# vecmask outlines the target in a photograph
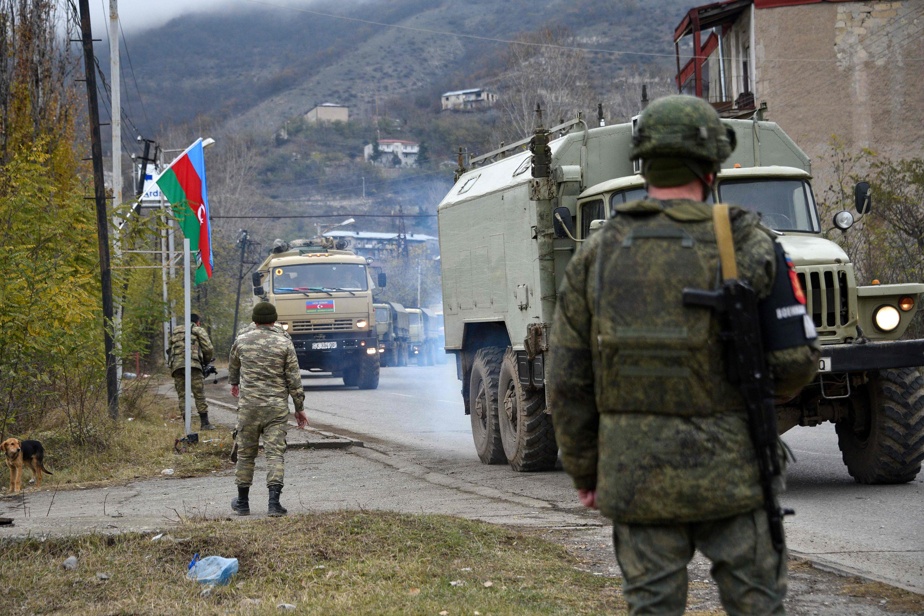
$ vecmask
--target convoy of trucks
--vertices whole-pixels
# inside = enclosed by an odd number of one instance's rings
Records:
[[[461,159],[456,182],[438,208],[446,350],[454,355],[466,413],[470,415],[475,448],[482,463],[507,463],[518,472],[551,469],[556,464],[557,450],[544,390],[545,357],[558,288],[567,263],[581,241],[614,214],[614,205],[641,197],[646,192],[637,164],[628,158],[633,128],[632,122],[590,128],[580,119],[549,129],[538,128],[532,137],[468,161]],[[809,158],[775,123],[755,120],[722,120],[736,131],[738,147],[720,172],[713,199],[759,210],[793,260],[822,346],[819,376],[799,397],[778,408],[780,431],[833,421],[847,471],[860,483],[903,483],[916,478],[924,455],[924,384],[919,366],[924,363],[924,340],[900,340],[922,302],[924,283],[859,285],[847,253],[823,235],[812,191]],[[862,214],[870,210],[869,185],[860,182],[856,188],[856,210]],[[842,230],[851,224],[851,214],[842,211],[835,220]]]
[[[378,348],[380,356],[380,363],[382,367],[397,366],[407,366],[409,354],[410,336],[408,311],[400,304],[395,302],[374,303],[375,315],[375,326],[378,338]]]
[[[373,300],[374,283],[366,259],[349,250],[346,240],[325,237],[288,242],[277,239],[270,253],[252,276],[254,301],[269,301],[276,305],[279,325],[286,329],[294,344],[300,368],[307,371],[331,373],[342,378],[345,386],[372,389],[378,388],[380,366]],[[386,275],[380,272],[377,283],[380,288],[386,285]]]

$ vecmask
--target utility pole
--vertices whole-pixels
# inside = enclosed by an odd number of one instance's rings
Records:
[[[111,89],[111,135],[112,163],[112,183],[113,205],[120,206],[122,202],[121,133],[120,68],[117,0],[110,0],[109,33]],[[113,331],[116,347],[116,366],[117,382],[120,390],[122,380],[121,345],[122,315],[124,310],[125,292],[128,283],[126,278],[123,288],[120,304],[113,323]],[[122,254],[119,231],[124,221],[115,218],[113,232],[113,245],[117,264],[121,264]]]
[[[244,267],[246,252],[248,244],[248,232],[242,229],[237,243],[241,246],[240,253],[239,274],[238,278],[237,293],[231,339],[231,345],[235,341],[238,324],[239,310],[242,284],[244,277]]]
[[[112,330],[114,313],[111,284],[111,274],[108,227],[109,222],[107,208],[103,169],[100,128],[91,22],[88,0],[79,0],[82,41],[84,55],[86,84],[91,136],[91,151],[93,170],[101,277],[107,393],[107,398],[109,414],[112,419],[118,419],[118,381],[115,357],[113,351],[113,341]]]

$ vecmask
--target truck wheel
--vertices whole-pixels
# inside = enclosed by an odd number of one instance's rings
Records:
[[[836,423],[839,447],[849,473],[857,482],[865,484],[894,484],[911,482],[919,472],[924,454],[924,380],[916,367],[872,372],[871,379],[848,400],[850,407],[848,418]]]
[[[543,389],[523,386],[519,381],[515,353],[509,348],[504,357],[499,378],[499,403],[498,414],[501,438],[505,455],[512,468],[520,472],[542,471],[554,469],[557,461],[558,449],[555,438],[551,415],[545,412],[545,398]]]
[[[377,389],[379,383],[380,365],[378,355],[366,355],[360,362],[358,374],[357,384],[360,390],[364,390]]]
[[[475,356],[470,377],[470,415],[473,438],[479,459],[485,464],[498,464],[506,461],[498,427],[498,377],[504,351],[498,347],[487,347],[478,350]]]
[[[356,386],[359,380],[359,376],[360,370],[358,366],[349,366],[342,371],[342,376],[345,386],[350,387]]]

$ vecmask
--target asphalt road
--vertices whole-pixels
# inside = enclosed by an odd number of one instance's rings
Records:
[[[786,517],[787,544],[792,553],[845,572],[850,572],[924,594],[924,471],[909,485],[867,486],[855,483],[843,465],[832,423],[816,427],[792,429],[783,437],[797,458],[789,467],[787,491],[782,505],[795,509],[797,515]],[[511,494],[548,502],[557,510],[587,516],[577,504],[567,476],[562,472],[531,474],[514,472],[505,466],[487,466],[480,463],[474,451],[469,420],[464,411],[454,363],[429,367],[384,368],[378,390],[362,391],[341,388],[339,379],[309,376],[305,378],[306,404],[312,421],[336,431],[350,433],[393,456],[400,456],[440,473]]]

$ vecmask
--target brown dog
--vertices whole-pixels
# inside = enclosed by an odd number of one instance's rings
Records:
[[[20,441],[15,438],[10,438],[0,443],[0,450],[4,454],[7,465],[10,469],[10,494],[15,494],[21,491],[21,482],[23,467],[25,466],[31,469],[38,489],[41,485],[43,473],[54,475],[43,466],[44,454],[44,449],[41,443],[35,440],[28,440]]]

